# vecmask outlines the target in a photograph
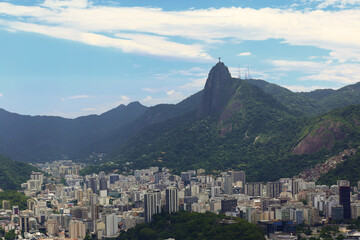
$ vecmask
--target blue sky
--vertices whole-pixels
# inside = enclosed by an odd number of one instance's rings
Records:
[[[226,0],[169,1],[133,0],[121,1],[93,0],[0,0],[0,108],[21,114],[40,115],[53,115],[73,118],[78,116],[102,113],[121,104],[138,101],[147,106],[163,103],[176,103],[203,88],[208,72],[220,56],[235,77],[249,67],[251,76],[284,86],[294,91],[308,91],[320,88],[337,88],[360,81],[360,0],[306,0],[284,1]]]

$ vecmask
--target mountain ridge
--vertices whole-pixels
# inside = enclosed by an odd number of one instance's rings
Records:
[[[177,172],[192,169],[203,168],[208,171],[219,170],[240,169],[246,171],[251,181],[272,181],[280,177],[291,177],[299,173],[303,169],[317,164],[327,159],[327,155],[333,155],[343,148],[347,148],[354,138],[351,134],[351,128],[357,128],[357,124],[348,125],[349,129],[345,128],[343,117],[336,114],[327,114],[316,117],[308,116],[298,116],[299,112],[295,111],[284,104],[273,95],[259,87],[249,83],[249,81],[226,77],[228,74],[210,74],[207,82],[215,80],[213,76],[225,76],[227,80],[223,80],[222,88],[218,89],[216,84],[212,85],[206,83],[204,91],[208,88],[215,86],[216,94],[220,99],[220,104],[215,103],[217,99],[212,99],[204,94],[196,116],[190,114],[150,126],[120,145],[107,159],[114,165],[105,164],[107,169],[122,168],[123,164],[127,162],[127,168],[137,169],[144,168],[154,165],[167,167]],[[316,147],[310,152],[304,146],[301,151],[294,150],[301,145],[314,134],[319,134]],[[327,136],[316,133],[320,129],[322,134],[333,131],[335,135],[328,142],[318,141]],[[275,85],[270,86],[278,92],[292,92]],[[221,99],[226,99],[220,94],[226,94],[227,104],[222,104]],[[343,136],[339,137],[335,136],[340,128]],[[326,128],[329,121],[336,127]],[[355,120],[360,122],[360,116],[356,115]],[[200,110],[207,104],[207,111]],[[356,112],[360,105],[350,111]],[[199,113],[208,113],[199,118]],[[227,87],[235,87],[230,92]],[[326,93],[321,97],[325,97],[332,93]],[[208,93],[214,91],[214,89],[208,89]],[[343,110],[332,110],[336,113]]]
[[[46,116],[26,116],[0,109],[0,130],[2,134],[0,138],[0,152],[16,160],[32,162],[55,160],[66,156],[74,160],[85,160],[92,152],[99,152],[109,154],[120,145],[150,127],[155,126],[161,132],[162,124],[170,120],[177,123],[183,121],[191,121],[195,118],[201,119],[211,115],[208,119],[212,119],[217,136],[225,137],[233,132],[240,131],[245,139],[251,138],[254,143],[266,142],[269,133],[260,132],[254,128],[265,128],[266,124],[255,127],[254,122],[261,122],[261,119],[266,119],[274,124],[281,119],[287,119],[295,117],[312,117],[339,106],[360,103],[360,83],[347,86],[338,90],[316,90],[309,93],[295,93],[283,87],[261,80],[248,79],[244,80],[233,78],[224,63],[217,63],[209,74],[210,79],[218,79],[221,83],[208,81],[204,89],[176,104],[161,104],[151,107],[146,107],[137,102],[130,103],[126,106],[121,105],[102,114],[85,116],[74,119],[68,119],[60,117]],[[257,99],[252,98],[243,90],[237,93],[240,86],[249,90]],[[252,106],[253,108],[244,110],[244,103]],[[217,86],[223,87],[224,92],[216,90]],[[337,102],[332,106],[326,101]],[[220,71],[215,71],[218,67]],[[262,110],[257,112],[257,108]]]

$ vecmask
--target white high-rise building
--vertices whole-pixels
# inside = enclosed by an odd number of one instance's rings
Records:
[[[108,214],[110,215],[106,215],[105,220],[105,235],[109,237],[109,236],[113,236],[117,235],[118,231],[118,216],[115,214]]]
[[[152,216],[160,212],[160,208],[157,203],[157,193],[155,192],[148,192],[150,193],[146,193],[144,197],[144,202],[145,218],[145,222],[147,222],[147,223],[152,221]]]
[[[224,188],[223,190],[225,194],[232,194],[233,192],[233,184],[232,177],[228,175],[224,177]]]
[[[166,189],[166,211],[170,213],[177,212],[179,209],[179,203],[178,192],[177,188],[173,187],[170,187]]]
[[[44,181],[44,177],[43,173],[39,172],[32,172],[30,176],[31,181],[32,180],[36,180],[40,182],[40,185],[42,185]]]

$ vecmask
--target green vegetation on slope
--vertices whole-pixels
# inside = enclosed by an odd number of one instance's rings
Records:
[[[323,175],[317,182],[319,184],[323,184],[331,186],[331,185],[335,185],[337,184],[337,180],[349,180],[351,184],[351,186],[357,186],[357,182],[360,181],[360,152],[357,152],[357,153],[347,159],[342,163],[338,165],[335,169],[330,170],[327,174]]]
[[[30,199],[23,194],[23,193],[12,190],[5,190],[7,191],[0,192],[0,202],[1,204],[3,200],[9,200],[10,202],[10,206],[19,206],[20,210],[25,210],[27,207],[27,199]]]
[[[168,167],[177,172],[190,169],[204,168],[209,171],[214,170],[239,169],[246,170],[249,181],[266,181],[277,180],[279,176],[290,177],[296,174],[302,169],[325,160],[324,150],[314,155],[291,155],[292,148],[298,143],[303,128],[312,121],[310,119],[293,117],[287,109],[269,95],[257,88],[246,83],[242,83],[221,114],[210,116],[200,119],[194,117],[195,113],[191,114],[149,127],[121,146],[108,159],[117,164],[123,164],[127,162],[132,162],[131,168],[138,169],[155,165]],[[109,165],[105,165],[108,170]]]
[[[321,127],[321,123],[328,122],[330,121],[334,123],[338,124],[340,129],[344,134],[341,139],[335,142],[332,151],[334,153],[339,152],[347,148],[356,148],[360,146],[360,105],[355,106],[350,106],[332,111],[328,113],[323,115],[321,118],[317,118],[317,123],[313,125],[313,129],[308,129],[307,128],[308,132],[313,131],[317,128]],[[321,177],[318,181],[319,184],[323,184],[330,185],[336,184],[336,180],[346,179],[350,181],[353,186],[357,184],[360,179],[360,153],[358,148],[358,152],[352,156],[348,157],[343,163],[339,164],[336,168],[331,170],[326,174]]]
[[[177,212],[171,215],[165,213],[156,215],[154,215],[154,219],[151,223],[138,225],[134,228],[120,234],[118,239],[122,240],[139,239],[145,239],[149,240],[154,239],[162,239],[173,238],[178,240],[187,239],[202,239],[225,240],[229,239],[250,240],[259,240],[264,239],[261,229],[255,225],[251,224],[244,220],[239,218],[233,218],[233,222],[231,224],[223,222],[226,218],[225,215],[218,215],[211,213],[204,213],[206,214],[185,212],[181,211],[182,212]]]
[[[209,171],[216,170],[239,169],[246,171],[248,181],[272,181],[284,177],[291,177],[303,170],[324,161],[329,157],[337,154],[344,149],[351,147],[356,147],[360,145],[360,105],[347,107],[330,112],[319,117],[309,118],[294,117],[289,114],[267,96],[263,96],[245,87],[240,97],[233,96],[225,110],[235,102],[240,101],[242,108],[232,114],[229,119],[219,122],[219,115],[211,116],[197,120],[192,113],[148,128],[118,148],[110,157],[114,165],[109,164],[105,165],[107,170],[117,168],[127,162],[133,163],[127,167],[134,169],[145,168],[156,165],[161,167],[165,166],[177,172],[192,169],[203,168]],[[303,144],[303,153],[293,154],[292,152],[296,146]],[[317,148],[310,154],[306,154],[315,144]],[[313,135],[318,137],[313,142],[309,141]],[[318,128],[323,130],[318,134]]]
[[[10,190],[19,189],[21,184],[27,181],[32,171],[36,171],[38,169],[33,166],[29,164],[21,162],[17,162],[5,157],[0,155],[0,188],[4,190]]]
[[[250,84],[256,86],[260,88],[264,91],[270,94],[284,105],[290,109],[299,116],[314,116],[325,113],[334,109],[352,105],[360,104],[360,83],[349,85],[337,90],[327,89],[316,90],[309,92],[304,92],[296,93],[289,90],[280,86],[261,80],[249,79],[251,80],[245,80]]]

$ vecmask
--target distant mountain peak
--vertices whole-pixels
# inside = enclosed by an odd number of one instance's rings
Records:
[[[144,107],[144,105],[143,105],[138,101],[133,101],[135,102],[131,102],[126,106],[129,107],[138,107],[139,106]]]
[[[232,77],[227,67],[223,62],[218,62],[210,71],[206,82],[203,94],[203,98],[198,112],[198,116],[204,116],[209,115],[220,112],[223,108],[228,100],[232,96],[227,96],[227,92],[225,91],[227,83],[231,81]]]
[[[231,75],[229,71],[227,66],[222,62],[218,62],[210,71],[209,74],[205,87],[206,89],[206,85],[214,83],[222,83],[229,79],[231,79]]]

